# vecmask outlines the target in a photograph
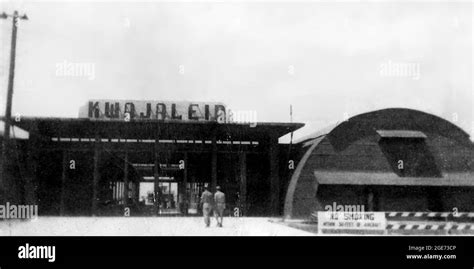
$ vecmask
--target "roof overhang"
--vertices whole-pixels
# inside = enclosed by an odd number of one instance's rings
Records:
[[[14,139],[23,140],[28,140],[29,138],[29,132],[23,129],[13,125],[11,126],[10,127],[10,138]],[[4,137],[5,126],[5,122],[2,120],[0,120],[0,137]]]
[[[474,187],[474,172],[443,173],[443,177],[400,177],[394,173],[386,172],[358,172],[346,171],[342,172],[322,171],[314,171],[314,175],[318,184],[327,185],[369,185],[392,186],[444,186],[467,187]]]
[[[253,124],[227,123],[221,124],[216,122],[190,121],[171,120],[167,121],[151,120],[138,120],[134,121],[114,120],[102,120],[83,118],[58,118],[22,117],[21,122],[13,122],[19,127],[31,132],[38,132],[42,135],[53,137],[93,137],[96,135],[103,137],[115,137],[145,139],[154,138],[158,131],[160,138],[173,137],[183,137],[187,139],[197,139],[215,134],[217,139],[246,139],[250,140],[270,136],[279,138],[304,126],[304,123],[292,123],[260,122]]]
[[[377,134],[382,138],[411,138],[426,139],[427,137],[424,133],[420,131],[402,130],[376,130]]]

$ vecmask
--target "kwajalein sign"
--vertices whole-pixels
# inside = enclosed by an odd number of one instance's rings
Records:
[[[135,120],[171,120],[194,121],[206,121],[227,122],[225,104],[219,103],[189,102],[175,102],[153,101],[121,100],[90,100],[86,105],[81,107],[79,113],[79,117],[84,118],[99,119],[103,120],[112,119]]]
[[[384,212],[358,212],[324,211],[318,213],[318,233],[342,232],[361,231],[368,232],[383,233],[386,228],[386,220]]]

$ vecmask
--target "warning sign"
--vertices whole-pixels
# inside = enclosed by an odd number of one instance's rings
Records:
[[[361,230],[380,231],[384,231],[386,227],[386,220],[384,212],[352,212],[330,211],[325,211],[323,212],[318,212],[318,229],[320,233],[324,230]]]

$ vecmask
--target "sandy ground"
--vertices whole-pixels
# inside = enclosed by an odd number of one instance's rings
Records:
[[[313,224],[308,224],[300,220],[287,221],[283,223],[281,219],[257,218],[224,218],[224,228],[216,228],[216,220],[212,219],[210,228],[205,227],[202,217],[41,217],[31,220],[6,220],[0,221],[0,236],[252,236],[318,236],[317,225]],[[438,230],[434,231],[426,230],[393,230],[384,234],[389,235],[474,235],[474,230],[450,231]],[[394,224],[420,224],[420,222],[390,222]],[[370,235],[365,233],[352,232],[346,235]],[[431,222],[427,224],[443,224],[443,222],[437,223]],[[325,235],[345,235],[330,233]]]
[[[132,236],[314,236],[315,234],[276,223],[267,218],[224,218],[224,228],[216,228],[216,222],[214,218],[211,223],[211,227],[206,228],[201,217],[38,217],[37,219],[27,220],[8,220],[0,221],[0,236],[125,236],[129,235]]]

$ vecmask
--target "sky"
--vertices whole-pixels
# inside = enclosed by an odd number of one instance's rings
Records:
[[[13,115],[34,116],[77,117],[79,108],[90,99],[117,99],[222,102],[233,110],[255,110],[259,122],[301,122],[307,125],[293,136],[297,139],[358,114],[379,109],[398,107],[415,109],[434,114],[453,122],[474,137],[474,92],[472,86],[473,71],[472,4],[468,2],[399,2],[379,1],[299,2],[281,1],[183,2],[79,1],[54,2],[1,1],[0,11],[26,13],[30,20],[20,22],[18,30]],[[5,110],[11,31],[11,20],[0,20],[0,114]],[[290,104],[294,109],[290,119]],[[289,141],[287,136],[280,141]]]

